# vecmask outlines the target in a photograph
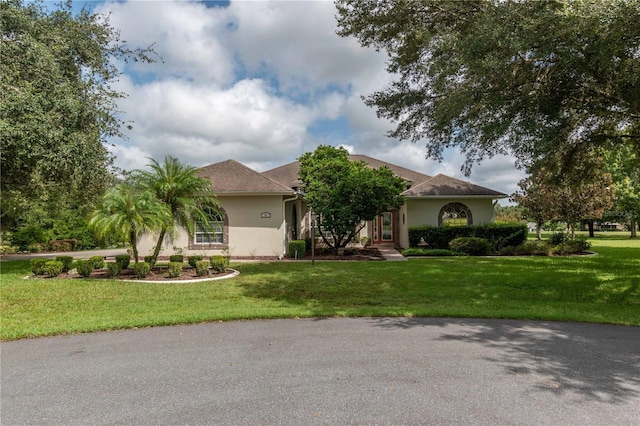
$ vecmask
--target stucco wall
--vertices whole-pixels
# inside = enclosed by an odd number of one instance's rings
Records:
[[[283,215],[283,196],[219,196],[218,199],[228,218],[228,240],[226,245],[231,256],[278,256],[283,253],[285,239]],[[174,247],[181,249],[184,255],[202,254],[206,256],[223,253],[223,249],[189,249],[188,234],[184,231],[172,242],[166,242],[160,255],[164,257],[175,253]],[[141,256],[150,255],[158,235],[148,235],[143,238],[138,246]],[[262,213],[271,213],[269,218],[261,217]]]

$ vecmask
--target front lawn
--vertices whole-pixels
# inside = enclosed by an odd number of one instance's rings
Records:
[[[577,257],[497,257],[477,258],[467,257],[412,259],[407,262],[317,262],[314,268],[309,262],[251,263],[230,265],[242,272],[234,279],[188,284],[164,284],[134,283],[111,280],[66,279],[21,279],[30,274],[28,261],[1,262],[1,340],[49,335],[224,320],[337,316],[422,316],[504,318],[593,322],[640,326],[640,240],[595,238],[591,248],[600,255]]]

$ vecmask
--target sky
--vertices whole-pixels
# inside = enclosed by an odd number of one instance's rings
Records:
[[[116,165],[126,170],[145,168],[151,158],[161,161],[165,155],[171,155],[188,164],[198,167],[230,159],[236,160],[258,171],[264,171],[291,162],[320,145],[343,146],[352,153],[367,155],[430,175],[441,173],[510,194],[517,190],[517,182],[526,175],[515,168],[513,158],[498,155],[475,166],[467,179],[460,170],[464,158],[455,150],[446,150],[443,162],[426,159],[425,141],[414,143],[386,137],[395,124],[376,116],[375,109],[366,106],[361,97],[385,88],[393,79],[386,71],[386,54],[360,46],[356,39],[336,36],[335,6],[332,1],[249,1],[207,2],[167,0],[166,1],[73,2],[76,11],[86,5],[96,13],[108,14],[110,22],[131,48],[152,46],[163,59],[150,65],[136,62],[118,64],[123,73],[114,88],[129,95],[118,104],[123,120],[131,122],[132,130],[125,130],[127,139],[111,140]]]

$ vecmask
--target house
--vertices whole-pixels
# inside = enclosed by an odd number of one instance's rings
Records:
[[[211,255],[225,252],[234,257],[255,257],[274,258],[284,254],[289,241],[309,237],[311,228],[311,215],[304,200],[303,185],[298,178],[300,162],[294,162],[260,173],[234,160],[227,160],[200,168],[199,175],[209,178],[222,208],[220,216],[212,215],[211,225],[215,232],[196,225],[196,234],[190,237],[184,231],[172,241],[166,243],[161,255],[169,255],[180,249],[184,255],[196,254]],[[364,162],[371,167],[387,166],[407,183],[407,188],[403,193],[406,202],[401,208],[383,213],[374,220],[367,223],[360,233],[360,237],[368,237],[373,245],[390,245],[401,248],[409,247],[408,232],[409,227],[421,225],[435,225],[464,226],[488,223],[493,220],[494,200],[507,197],[503,193],[440,174],[431,176],[363,155],[350,155],[351,160]],[[144,236],[139,245],[140,253],[152,252],[155,235]]]

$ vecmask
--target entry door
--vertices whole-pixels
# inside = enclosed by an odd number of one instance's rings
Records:
[[[380,215],[374,220],[373,228],[373,243],[386,243],[394,241],[394,216],[393,212],[385,212]]]

